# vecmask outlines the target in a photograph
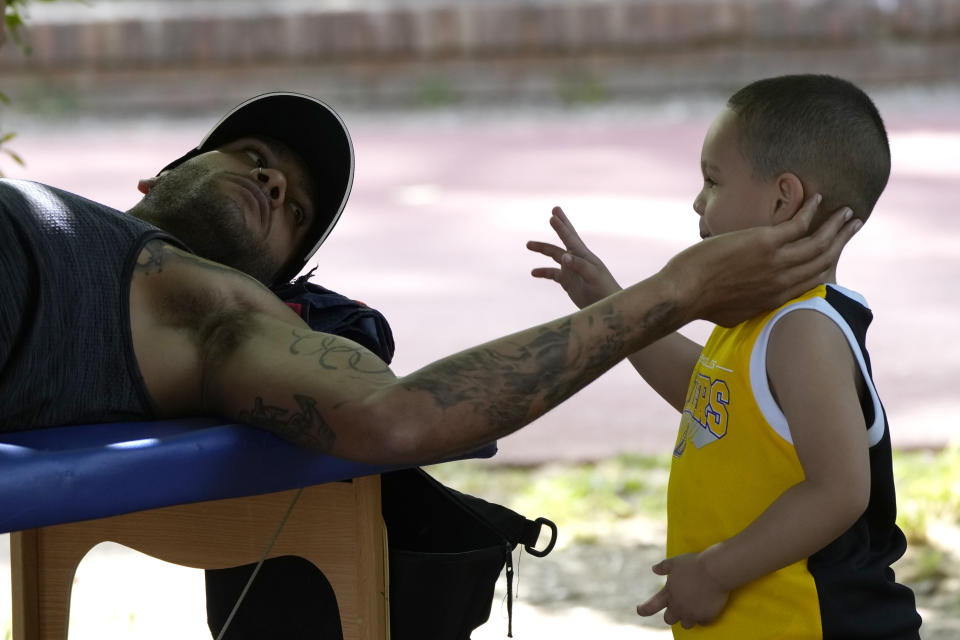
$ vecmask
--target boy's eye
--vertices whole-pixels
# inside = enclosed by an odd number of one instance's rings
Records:
[[[715,186],[716,183],[710,178],[705,176],[704,179],[704,184],[709,187]]]

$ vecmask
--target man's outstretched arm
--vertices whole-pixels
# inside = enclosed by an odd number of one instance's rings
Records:
[[[563,401],[623,358],[696,317],[732,323],[780,303],[815,284],[856,229],[837,215],[811,238],[804,237],[815,203],[787,224],[712,238],[678,255],[657,275],[569,316],[449,356],[398,379],[374,354],[347,340],[310,331],[272,297],[228,287],[214,319],[183,324],[176,330],[197,354],[192,367],[203,411],[246,421],[297,443],[350,459],[381,462],[420,462],[467,450],[517,430]],[[194,259],[168,248],[170,262]],[[181,267],[171,263],[168,274]]]
[[[619,361],[643,340],[651,340],[676,323],[669,302],[625,313],[624,302],[608,301],[584,311],[462,351],[400,378],[395,376],[374,354],[347,340],[290,326],[263,314],[243,318],[248,336],[236,344],[210,374],[205,400],[215,413],[222,413],[268,429],[292,441],[347,458],[381,462],[423,462],[474,448],[518,429],[554,407]],[[665,287],[650,297],[665,301],[670,298],[665,285],[650,282],[646,290]]]

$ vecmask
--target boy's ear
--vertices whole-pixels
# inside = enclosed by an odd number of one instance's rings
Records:
[[[138,180],[138,190],[144,195],[148,194],[151,189],[155,186],[158,181],[158,177],[152,177]]]
[[[804,201],[804,188],[802,183],[796,175],[791,173],[783,173],[776,180],[776,202],[772,222],[776,224],[789,220],[800,209]]]

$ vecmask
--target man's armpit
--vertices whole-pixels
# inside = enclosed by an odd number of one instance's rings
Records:
[[[269,317],[280,320],[287,331],[295,327],[305,327],[303,321],[271,292],[257,281],[233,269],[196,257],[159,240],[146,243],[138,255],[131,279],[130,312],[135,355],[149,390],[161,410],[209,411],[210,378]]]

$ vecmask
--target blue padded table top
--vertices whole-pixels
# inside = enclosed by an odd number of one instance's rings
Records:
[[[377,465],[354,462],[301,449],[267,432],[239,424],[227,424],[211,418],[70,426],[0,434],[0,533],[109,516],[165,506],[269,493],[368,475],[415,465]],[[494,443],[463,457],[490,457],[497,452]]]

